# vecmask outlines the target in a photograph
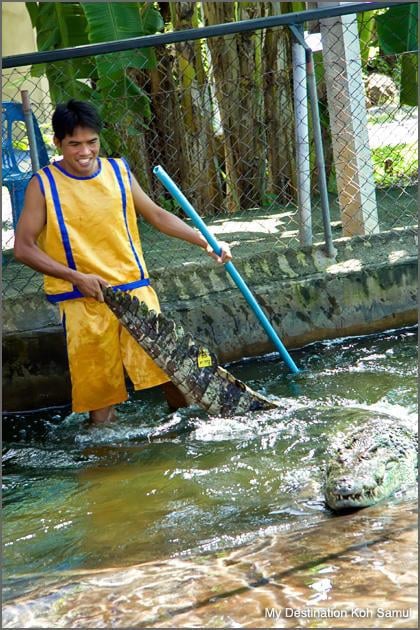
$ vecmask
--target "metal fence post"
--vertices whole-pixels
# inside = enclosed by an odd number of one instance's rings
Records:
[[[310,247],[312,243],[311,191],[310,176],[310,159],[308,113],[306,65],[304,47],[294,38],[292,46],[293,72],[294,98],[295,136],[296,146],[296,160],[299,225],[299,239],[301,247]]]
[[[334,257],[335,251],[332,240],[330,213],[325,166],[318,102],[316,83],[313,64],[313,55],[312,50],[306,43],[300,29],[295,25],[291,23],[290,28],[296,40],[304,47],[306,63],[306,71],[310,103],[311,107],[312,120],[315,148],[318,177],[318,183],[320,191],[324,233],[326,252],[328,257]]]
[[[316,82],[313,65],[313,54],[311,49],[305,50],[307,71],[308,83],[312,117],[318,178],[320,192],[326,252],[329,257],[334,257],[335,251],[332,240],[332,235],[330,213],[324,155],[320,120],[317,93]]]
[[[29,146],[31,163],[33,172],[39,171],[39,163],[36,139],[32,116],[31,104],[30,102],[29,95],[27,90],[21,90],[21,94],[23,111],[28,138],[28,142]]]

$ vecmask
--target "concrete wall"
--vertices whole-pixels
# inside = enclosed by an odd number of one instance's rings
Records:
[[[2,2],[2,56],[9,56],[37,51],[36,34],[32,26],[30,18],[24,2]],[[28,90],[32,105],[38,105],[48,100],[49,91],[47,79],[43,78],[29,77],[30,66],[23,66],[17,71],[13,69],[3,69],[2,94],[2,100],[9,100],[20,101],[20,90]]]
[[[297,348],[314,341],[350,335],[361,335],[414,324],[417,320],[417,255],[416,234],[411,230],[397,229],[390,232],[373,236],[367,241],[360,237],[338,239],[335,243],[337,254],[334,260],[326,258],[321,247],[315,247],[309,252],[272,249],[249,258],[235,258],[235,265],[256,296],[287,348]],[[224,270],[210,262],[204,265],[191,264],[168,271],[151,273],[154,288],[160,297],[162,309],[216,351],[222,363],[248,356],[254,356],[273,351],[272,345],[242,296]],[[4,300],[3,407],[7,412],[69,403],[69,385],[64,338],[56,308],[48,304],[32,284],[32,294],[17,292]]]
[[[2,2],[2,56],[6,56],[36,51],[36,41],[30,18],[24,2],[7,2]]]

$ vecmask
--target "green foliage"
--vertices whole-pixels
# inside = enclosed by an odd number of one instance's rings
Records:
[[[157,199],[157,204],[168,211],[179,216],[184,216],[181,208],[177,201],[164,195],[159,195]]]
[[[36,30],[38,51],[47,51],[62,48],[71,48],[89,43],[88,42],[86,17],[79,3],[70,2],[66,3],[56,2],[25,2],[33,26]],[[32,75],[38,77],[46,75],[49,82],[51,98],[54,104],[72,97],[89,100],[91,91],[88,85],[79,80],[94,76],[94,61],[88,57],[75,60],[71,59],[51,64],[41,64],[33,66],[31,70]]]
[[[381,55],[378,47],[373,51],[376,51],[376,56],[370,57],[368,62],[367,67],[369,73],[375,72],[376,73],[383,74],[392,78],[396,85],[399,86],[401,82],[401,57],[394,56],[388,57]]]
[[[364,66],[367,64],[369,56],[369,50],[374,38],[375,28],[375,22],[374,17],[376,13],[375,11],[365,11],[357,14],[358,29],[359,33],[360,47],[361,59]]]
[[[389,145],[377,148],[372,150],[372,157],[375,183],[381,186],[401,185],[401,181],[405,179],[416,178],[418,166],[418,154],[417,143],[412,143],[408,144],[400,144],[393,146]]]
[[[270,210],[270,211],[275,210],[281,207],[279,203],[277,194],[273,193],[266,192],[263,196],[262,200],[261,207],[262,208]]]
[[[2,220],[2,231],[6,231],[13,230],[13,224],[11,220],[7,219],[6,220]]]
[[[379,41],[381,48],[385,54],[390,55],[407,52],[415,52],[418,47],[417,25],[418,21],[418,8],[416,3],[412,3],[405,5],[391,7],[383,14],[376,16],[376,27]]]
[[[107,42],[153,34],[163,28],[163,21],[159,13],[152,5],[148,4],[141,9],[140,3],[80,3],[86,16],[88,27],[88,38],[90,43]],[[121,71],[125,71],[128,67],[142,69],[156,67],[156,58],[153,48],[139,49],[134,55],[132,51],[121,52],[116,55],[105,55],[106,60],[103,70],[107,71],[110,67],[113,75]],[[110,58],[114,59],[110,66]]]
[[[371,72],[377,72],[391,77],[400,89],[400,103],[416,106],[418,94],[417,87],[417,58],[418,36],[417,32],[418,8],[416,3],[391,8],[359,13],[357,17],[358,22],[362,62],[364,68]],[[376,54],[373,58],[372,53]]]
[[[388,113],[386,112],[381,112],[372,114],[371,112],[368,112],[368,122],[370,125],[383,124],[387,123],[393,120],[395,119]]]
[[[401,64],[401,78],[400,99],[400,103],[414,106],[418,104],[418,57],[416,53],[402,55]]]
[[[76,2],[26,2],[25,4],[31,19],[32,25],[36,30],[38,50],[43,51],[66,47],[71,47],[81,45],[88,43],[87,28],[87,24],[85,15],[80,3]]]
[[[385,55],[392,55],[401,54],[400,103],[416,106],[418,99],[418,81],[417,77],[418,69],[417,57],[418,41],[417,25],[418,21],[418,8],[416,3],[391,7],[384,13],[375,17],[379,46]]]
[[[91,101],[98,109],[105,123],[103,138],[105,151],[115,154],[124,154],[124,139],[121,133],[123,128],[125,136],[137,133],[137,125],[150,118],[150,105],[148,96],[130,75],[130,71],[149,69],[156,66],[156,57],[152,48],[138,50],[62,61],[33,66],[32,73],[35,77],[46,74],[49,81],[50,93],[53,104],[72,98]],[[163,28],[163,21],[158,10],[151,3],[73,3],[51,2],[45,3],[27,2],[26,6],[37,34],[38,49],[43,51],[61,48],[70,48],[84,44],[118,40],[152,34]],[[120,104],[119,108],[114,107],[116,102]]]

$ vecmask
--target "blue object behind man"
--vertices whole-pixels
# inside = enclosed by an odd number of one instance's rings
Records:
[[[15,136],[14,131],[15,126],[21,122],[23,127],[25,121],[22,104],[15,102],[3,101],[2,104],[2,178],[3,185],[7,187],[10,195],[12,208],[13,226],[15,228],[23,207],[24,196],[27,185],[32,176],[32,170],[29,150],[23,150],[15,148],[14,143]],[[49,157],[37,120],[32,112],[33,123],[35,134],[36,145],[40,167],[46,166],[49,162]]]

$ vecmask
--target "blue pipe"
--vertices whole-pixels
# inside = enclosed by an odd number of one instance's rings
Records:
[[[232,278],[235,283],[256,315],[265,331],[284,360],[292,373],[297,374],[299,370],[285,347],[278,336],[253,295],[231,261],[224,264],[226,270]],[[178,187],[162,167],[158,165],[154,167],[153,172],[161,182],[181,206],[187,215],[204,236],[217,255],[221,254],[222,249],[214,236],[208,229],[204,222]]]

